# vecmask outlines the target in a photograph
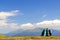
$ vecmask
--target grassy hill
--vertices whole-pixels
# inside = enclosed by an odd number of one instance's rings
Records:
[[[49,37],[37,36],[16,36],[14,37],[4,37],[6,38],[2,37],[1,36],[0,40],[60,40],[60,36],[53,36]]]
[[[5,35],[1,34],[0,35],[0,39],[2,37],[7,37]]]
[[[60,36],[46,36],[48,37],[40,36],[6,36],[2,34],[0,34],[0,40],[60,40]]]

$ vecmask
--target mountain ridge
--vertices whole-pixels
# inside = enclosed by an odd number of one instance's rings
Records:
[[[43,30],[43,28],[34,28],[36,29],[28,30],[23,30],[19,29],[15,31],[5,34],[7,36],[40,36]],[[58,30],[49,29],[52,30],[52,36],[60,36],[60,31]]]

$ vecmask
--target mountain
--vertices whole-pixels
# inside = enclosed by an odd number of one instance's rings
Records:
[[[34,28],[36,29],[28,30],[19,30],[21,29],[8,33],[4,35],[8,36],[37,36],[41,35],[42,30],[41,32],[42,28]]]
[[[52,30],[52,36],[60,36],[60,30]]]
[[[43,28],[34,28],[36,29],[27,30],[23,30],[19,29],[15,31],[5,34],[5,36],[40,36],[43,30]],[[52,36],[60,36],[60,31],[59,30],[55,30],[51,29],[52,31]]]

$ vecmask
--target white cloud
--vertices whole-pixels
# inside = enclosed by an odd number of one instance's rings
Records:
[[[33,23],[20,24],[22,25],[18,26],[19,29],[26,30],[31,30],[35,28],[47,28],[51,29],[60,30],[60,20],[50,20],[48,21],[44,21],[32,24]],[[14,27],[17,28],[17,26]]]
[[[30,23],[26,23],[28,24],[24,24],[20,25],[20,29],[27,30],[29,30],[30,28],[30,30],[33,29],[34,29],[34,25]]]
[[[8,12],[0,12],[0,19],[5,19],[9,17],[9,16],[13,16],[16,15]]]
[[[14,23],[9,23],[9,21],[7,21],[8,20],[8,17],[14,16],[18,14],[19,10],[13,10],[13,11],[9,11],[9,12],[0,12],[0,31],[3,31],[4,32],[3,30],[6,30],[6,33],[7,31],[13,31],[13,30],[19,29],[17,28],[17,24]],[[8,22],[8,23],[7,23]],[[11,29],[11,30],[10,29]],[[1,33],[1,32],[0,33]]]
[[[60,30],[60,20],[48,20],[48,21],[42,21],[42,22],[34,23],[33,25],[32,23],[25,23],[25,24],[21,24],[21,25],[19,25],[15,23],[7,23],[7,20],[9,20],[7,19],[8,17],[17,15],[18,12],[19,12],[19,10],[10,11],[10,12],[0,12],[0,30],[5,30],[9,32],[9,31],[17,30],[17,29],[22,29],[22,30],[31,30],[35,28],[39,28],[40,27],[40,28],[49,28],[50,29]],[[43,17],[46,17],[46,15],[44,15]],[[11,29],[11,30],[10,30]]]
[[[15,23],[12,23],[8,25],[10,26],[10,27],[14,29],[19,29],[19,25]]]
[[[3,28],[5,28],[5,26],[10,25],[6,22],[10,22],[6,20],[9,20],[6,18],[13,16],[14,16],[18,13],[16,12],[19,12],[19,10],[13,10],[15,11],[5,12],[0,12],[0,29]],[[3,25],[4,27],[2,27]],[[15,15],[15,13],[16,13],[16,14]]]
[[[44,18],[48,15],[43,15],[42,18]]]
[[[8,31],[9,32],[19,29],[26,30],[31,30],[37,28],[47,28],[51,29],[60,30],[60,20],[50,20],[48,21],[44,21],[32,24],[33,23],[28,23],[22,24],[20,25],[19,23],[19,25],[15,23],[12,23],[8,24],[7,22],[7,25],[2,25],[4,26],[0,25],[1,26],[3,27],[0,27],[0,29],[3,29]],[[6,22],[1,22],[4,23]],[[11,29],[11,30],[10,31],[10,29]]]
[[[30,30],[36,28],[47,28],[51,29],[60,30],[60,20],[47,20],[49,21],[44,21],[32,24],[33,23],[29,23],[23,24],[17,27],[19,27],[19,29],[27,30]]]
[[[11,12],[0,12],[0,25],[4,24],[8,24],[7,21],[8,19],[7,18],[11,16],[15,16],[16,14],[15,13],[20,11],[18,10],[14,10],[14,12],[10,11]]]
[[[6,25],[7,23],[6,22],[8,21],[4,20],[0,20],[0,27],[2,25]]]
[[[12,10],[14,11],[10,11],[10,13],[17,13],[21,11],[19,10]]]
[[[60,30],[60,20],[51,20],[49,21],[43,21],[36,24],[36,26],[43,28],[47,28],[51,29]]]

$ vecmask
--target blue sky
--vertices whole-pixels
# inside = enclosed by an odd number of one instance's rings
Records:
[[[0,0],[0,16],[1,18],[0,19],[2,19],[2,20],[0,20],[2,22],[2,24],[7,24],[7,25],[11,25],[14,24],[15,26],[18,25],[19,26],[19,25],[23,25],[24,26],[24,25],[29,25],[30,28],[30,25],[32,25],[32,24],[36,24],[36,23],[38,24],[40,22],[40,25],[42,23],[44,24],[44,23],[47,23],[46,21],[48,20],[50,20],[50,21],[48,21],[48,23],[51,21],[51,22],[54,22],[54,23],[57,22],[57,23],[60,22],[60,0]],[[4,28],[3,29],[0,29],[2,31],[2,33],[4,33],[4,30],[6,31],[6,29]],[[7,30],[11,31],[9,27]],[[56,29],[56,28],[53,28],[53,29]],[[57,28],[58,29],[59,27]],[[31,23],[33,23],[31,24]],[[2,15],[3,14],[3,15]],[[3,22],[2,21],[3,21]],[[4,30],[3,29],[4,29]],[[12,29],[13,30],[13,29]],[[8,32],[8,31],[7,31]],[[1,32],[0,33],[1,33]]]
[[[25,15],[19,16],[21,15],[16,16],[16,19],[18,19],[14,22],[19,22],[23,23],[27,22],[25,23],[29,22],[33,22],[31,23],[38,22],[44,20],[49,20],[56,19],[60,19],[60,10],[59,12],[60,8],[60,4],[59,6],[60,2],[59,0],[0,0],[0,11],[8,11],[15,10],[19,10]],[[44,18],[41,17],[43,16],[46,15],[46,17]],[[15,20],[14,17],[13,20]]]

